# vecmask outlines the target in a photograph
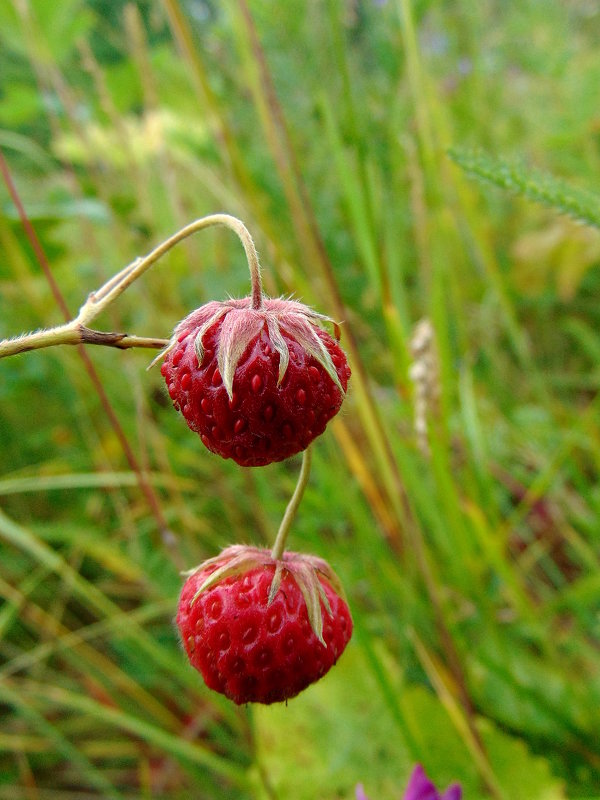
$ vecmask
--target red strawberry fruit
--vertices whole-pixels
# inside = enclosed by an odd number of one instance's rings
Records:
[[[257,702],[268,704],[289,699],[320,678],[336,663],[351,637],[353,622],[338,579],[325,560],[287,551],[280,560],[273,559],[269,550],[238,545],[224,549],[219,556],[204,563],[190,574],[180,596],[177,620],[184,648],[193,667],[200,671],[208,687],[222,693],[238,704]]]
[[[336,341],[320,324],[332,321],[297,301],[261,297],[258,303],[251,297],[223,302],[210,302],[194,311],[177,326],[166,350],[161,370],[175,408],[181,411],[189,427],[198,434],[208,449],[243,466],[260,466],[285,459],[307,448],[311,441],[322,433],[330,419],[339,411],[346,392],[350,371],[345,355]]]

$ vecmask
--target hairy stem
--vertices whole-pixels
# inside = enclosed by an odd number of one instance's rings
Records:
[[[169,343],[168,339],[148,337],[140,337],[120,332],[105,332],[91,329],[72,321],[71,322],[48,330],[43,330],[6,340],[0,341],[0,358],[57,345],[69,345],[90,344],[116,347],[120,349],[139,348],[163,348]]]
[[[303,459],[300,473],[296,487],[287,507],[278,531],[271,555],[274,560],[280,560],[283,556],[288,535],[293,521],[307,485],[310,473],[311,459],[311,449],[309,446],[303,453]]]
[[[221,224],[234,231],[244,246],[251,276],[253,308],[262,308],[262,280],[258,255],[253,240],[245,225],[239,219],[227,214],[215,214],[198,219],[181,229],[158,246],[143,258],[139,258],[126,267],[99,290],[91,295],[80,311],[78,321],[86,324],[110,304],[157,261],[182,240],[203,229]]]
[[[136,280],[180,241],[205,228],[217,225],[224,225],[236,233],[243,245],[249,266],[252,289],[252,307],[259,310],[263,304],[262,281],[258,255],[250,233],[241,221],[229,214],[215,214],[198,219],[183,228],[166,240],[144,257],[138,258],[115,275],[96,291],[91,293],[81,308],[76,318],[60,326],[0,341],[0,358],[31,350],[65,344],[99,344],[121,348],[136,347],[163,347],[166,343],[163,339],[130,336],[123,333],[106,333],[92,330],[87,326],[110,304],[115,300]]]

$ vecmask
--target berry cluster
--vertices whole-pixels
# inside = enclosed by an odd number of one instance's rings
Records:
[[[176,622],[190,663],[201,673],[207,685],[237,703],[258,702],[268,704],[289,699],[323,676],[336,662],[352,635],[352,620],[339,580],[328,564],[320,558],[284,551],[287,533],[308,476],[307,448],[340,410],[351,374],[345,355],[338,344],[339,328],[332,320],[293,300],[263,296],[258,259],[249,235],[241,223],[222,216],[217,219],[233,227],[245,243],[252,280],[252,295],[246,299],[210,302],[189,314],[176,328],[162,356],[161,371],[173,404],[209,451],[247,467],[259,467],[279,461],[305,451],[300,481],[282,522],[273,551],[235,544],[190,572],[180,597]],[[331,322],[335,339],[321,326]]]

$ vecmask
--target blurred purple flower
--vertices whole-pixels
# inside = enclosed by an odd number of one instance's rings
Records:
[[[412,773],[404,795],[402,800],[461,800],[462,792],[460,785],[456,784],[452,785],[441,795],[427,776],[422,766],[418,763],[415,767]]]
[[[364,791],[364,788],[362,784],[358,784],[356,787],[356,800],[369,800]]]
[[[461,800],[462,796],[462,791],[459,784],[453,784],[442,794],[439,793],[434,785],[427,776],[422,766],[418,763],[413,770],[404,794],[402,800]],[[369,800],[361,783],[356,786],[356,800]]]

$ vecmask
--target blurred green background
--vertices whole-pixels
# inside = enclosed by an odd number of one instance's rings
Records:
[[[600,573],[599,569],[600,201],[590,193],[600,177],[600,9],[594,0],[451,0],[147,0],[3,0],[0,4],[0,149],[71,314],[110,276],[194,218],[221,210],[242,218],[257,240],[269,294],[293,294],[339,321],[354,377],[341,413],[315,445],[312,476],[289,545],[328,558],[345,585],[355,621],[355,637],[332,673],[285,706],[238,708],[206,688],[182,655],[173,624],[181,572],[236,541],[269,545],[295,483],[300,459],[247,470],[209,454],[172,408],[157,369],[146,373],[151,351],[103,348],[39,350],[0,362],[0,800],[161,799],[351,800],[359,780],[372,800],[399,800],[413,763],[420,761],[440,788],[458,779],[466,800],[553,800],[600,797]],[[250,291],[243,250],[229,230],[202,232],[178,246],[98,320],[99,328],[167,338],[177,321],[203,302]],[[0,338],[60,323],[64,319],[4,182],[0,186]],[[473,149],[482,150],[484,168],[461,169]]]

